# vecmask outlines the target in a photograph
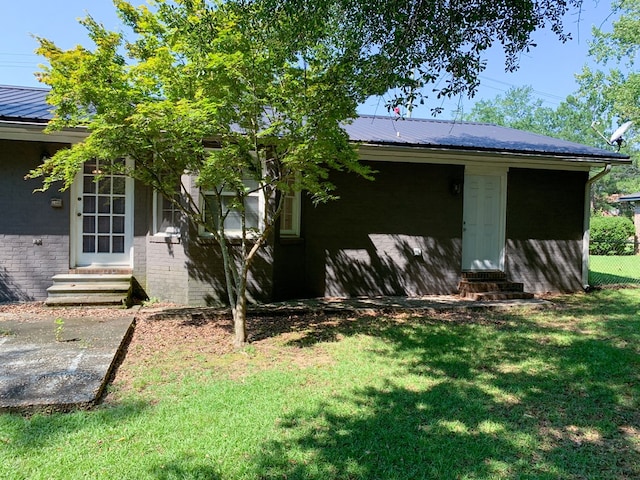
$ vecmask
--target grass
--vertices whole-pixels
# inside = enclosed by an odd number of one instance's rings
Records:
[[[601,285],[630,284],[640,284],[640,255],[618,256],[590,255],[590,262],[589,283],[594,286]]]
[[[135,378],[134,389],[118,383],[109,403],[92,411],[22,417],[14,414],[0,415],[0,478],[23,479],[365,479],[457,478],[462,479],[607,479],[640,478],[640,288],[562,297],[549,309],[475,313],[461,311],[437,316],[333,318],[256,342],[249,351],[209,358],[176,348],[168,356],[163,353],[154,358],[172,360],[120,367]]]

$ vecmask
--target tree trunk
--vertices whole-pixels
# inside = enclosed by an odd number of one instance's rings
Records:
[[[246,283],[241,281],[242,285],[239,288],[237,293],[235,305],[232,306],[233,319],[234,325],[234,347],[238,349],[246,345],[247,341],[246,326]]]

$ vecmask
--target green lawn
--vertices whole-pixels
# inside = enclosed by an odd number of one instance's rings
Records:
[[[590,255],[590,261],[589,284],[595,286],[602,285],[625,284],[640,284],[640,255],[617,256]]]
[[[93,411],[33,416],[0,415],[0,478],[14,479],[438,479],[611,479],[640,478],[640,289],[625,289],[557,298],[551,308],[488,313],[456,312],[438,316],[404,317],[315,318],[306,323],[293,317],[290,329],[261,339],[243,352],[211,356],[201,348],[170,341],[154,354],[141,357],[141,344],[132,345],[130,355],[120,369],[109,402]]]

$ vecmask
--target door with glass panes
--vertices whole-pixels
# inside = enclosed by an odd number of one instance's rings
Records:
[[[131,266],[133,236],[132,227],[132,197],[133,183],[131,179],[122,174],[108,173],[100,160],[93,160],[85,163],[75,186],[75,214],[72,218],[75,235],[75,266]]]

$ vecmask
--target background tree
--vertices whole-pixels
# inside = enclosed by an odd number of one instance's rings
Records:
[[[233,311],[236,345],[246,342],[246,303],[248,274],[257,253],[270,237],[283,205],[283,193],[305,190],[318,202],[334,198],[333,188],[328,179],[331,169],[344,169],[367,176],[371,173],[360,165],[341,125],[356,115],[356,105],[372,95],[380,95],[396,87],[402,92],[393,102],[411,106],[424,94],[424,85],[433,84],[436,97],[474,92],[484,66],[483,53],[496,42],[504,46],[507,69],[515,69],[518,52],[532,47],[530,33],[547,25],[564,41],[561,18],[568,8],[580,6],[581,0],[482,1],[478,0],[417,2],[412,0],[375,1],[371,0],[239,0],[215,3],[204,0],[156,0],[151,7],[135,7],[123,0],[113,0],[119,14],[131,31],[131,38],[107,30],[91,17],[82,20],[96,48],[80,47],[65,51],[41,37],[39,52],[48,62],[39,79],[52,88],[48,101],[56,108],[48,130],[84,126],[89,133],[84,141],[54,155],[30,175],[43,178],[43,189],[61,180],[67,189],[86,160],[97,159],[155,189],[181,209],[193,227],[203,227],[215,237],[222,253],[228,299]],[[185,171],[196,176],[199,188],[213,192],[214,201],[207,207],[179,183]],[[268,207],[259,225],[252,223],[249,197],[257,191],[265,197]],[[224,225],[232,214],[241,224],[240,246],[229,244]],[[114,160],[124,157],[134,159],[134,169]],[[220,149],[208,151],[203,140],[214,141]],[[232,200],[222,196],[231,190]]]
[[[625,136],[627,143],[626,152],[633,156],[633,167],[618,168],[612,177],[615,187],[610,189],[611,193],[629,194],[640,191],[640,169],[638,163],[638,125],[640,125],[640,74],[635,66],[640,52],[640,0],[627,0],[613,2],[612,7],[619,16],[613,23],[612,31],[608,31],[598,28],[593,29],[594,38],[590,50],[590,55],[602,68],[585,67],[578,77],[581,94],[591,97],[601,115],[605,116],[605,121],[600,123],[603,129],[612,128],[627,120],[633,120],[635,125]]]
[[[517,129],[529,131],[547,135],[554,129],[553,109],[543,106],[543,101],[535,97],[532,86],[511,87],[504,95],[498,95],[492,99],[479,101],[474,104],[471,111],[462,117],[466,120],[486,123],[490,123]]]
[[[594,41],[591,43],[590,54],[602,67],[609,67],[608,71],[604,72],[597,69],[585,68],[579,78],[583,90],[598,92],[602,103],[621,119],[632,120],[637,123],[640,119],[640,74],[636,69],[636,64],[640,50],[640,0],[619,0],[612,3],[612,7],[619,16],[613,23],[613,29],[609,32],[594,27],[593,32]]]

